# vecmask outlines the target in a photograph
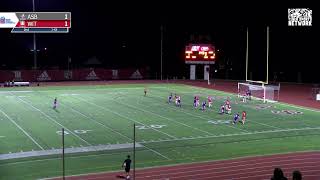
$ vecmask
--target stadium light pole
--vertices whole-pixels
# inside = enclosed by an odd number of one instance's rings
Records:
[[[248,38],[249,34],[248,32],[248,28],[247,27],[246,34],[246,71],[245,78],[246,76],[246,81],[248,81],[248,40],[249,42]]]
[[[65,180],[65,138],[64,140],[65,132],[63,127],[62,129],[62,174],[63,180]]]
[[[135,172],[136,164],[135,166],[136,154],[136,131],[135,122],[133,125],[133,180],[135,180]]]
[[[33,52],[34,58],[33,56],[34,60],[34,69],[37,69],[37,52],[36,48],[37,50],[36,39],[36,33],[33,33]],[[34,13],[35,11],[35,2],[36,1],[32,0],[33,10]]]
[[[162,82],[163,78],[162,80],[163,76],[162,74],[163,66],[162,68],[163,64],[163,28],[162,24],[160,28],[161,32],[161,43],[160,41],[161,47],[161,53],[160,62],[161,60],[160,65],[160,78]]]

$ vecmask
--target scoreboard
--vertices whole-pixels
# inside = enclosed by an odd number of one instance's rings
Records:
[[[188,64],[214,64],[215,62],[215,47],[211,44],[190,44],[186,46],[185,51],[185,63]]]
[[[4,13],[0,13],[0,28],[12,28],[11,33],[68,33],[71,26],[71,12],[6,12]]]

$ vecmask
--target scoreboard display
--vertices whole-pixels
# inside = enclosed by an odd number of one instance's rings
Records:
[[[213,45],[209,44],[190,44],[186,46],[185,51],[185,63],[188,64],[214,64],[215,62],[215,48]]]
[[[6,12],[4,13],[0,13],[0,28],[11,28],[11,33],[68,33],[71,26],[71,12]]]

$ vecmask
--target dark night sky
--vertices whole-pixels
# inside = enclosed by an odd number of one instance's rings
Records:
[[[36,0],[36,11],[72,11],[72,28],[70,34],[43,34],[37,35],[38,49],[48,47],[48,51],[39,53],[39,63],[42,67],[51,66],[66,66],[68,56],[72,56],[73,66],[77,66],[90,57],[95,56],[103,62],[104,66],[109,68],[137,66],[149,66],[155,71],[159,71],[160,61],[160,25],[164,24],[164,73],[170,75],[183,75],[188,69],[183,63],[185,44],[190,42],[190,36],[199,37],[210,37],[204,40],[214,44],[221,52],[217,59],[222,61],[228,59],[232,66],[231,78],[238,79],[244,79],[246,30],[248,26],[252,37],[256,37],[248,41],[257,44],[249,48],[250,55],[256,59],[264,59],[260,51],[264,45],[263,37],[266,25],[270,25],[270,72],[285,72],[287,76],[286,80],[290,80],[289,75],[296,79],[296,71],[303,72],[304,79],[311,81],[319,81],[320,78],[312,76],[312,70],[316,70],[315,47],[318,39],[317,30],[316,9],[312,6],[299,4],[293,7],[310,7],[313,11],[313,27],[287,27],[287,10],[289,6],[259,2],[252,7],[247,4],[236,4],[230,2],[229,6],[212,1],[195,1],[193,5],[189,5],[192,1],[173,2],[131,3],[122,2],[115,4],[114,2],[93,0],[84,2],[63,0]],[[32,54],[28,51],[32,46],[32,34],[11,34],[9,29],[0,29],[0,35],[1,41],[0,45],[1,51],[0,65],[5,68],[32,66]],[[2,0],[0,7],[1,12],[32,11],[32,0]],[[252,66],[261,67],[261,61],[256,60]],[[256,51],[250,52],[251,48]]]

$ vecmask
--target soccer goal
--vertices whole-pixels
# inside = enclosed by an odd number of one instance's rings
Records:
[[[252,98],[254,99],[261,100],[264,102],[276,102],[279,100],[280,90],[280,83],[277,85],[267,85],[261,82],[260,81],[260,85],[258,82],[252,83],[254,82],[248,82],[244,83],[240,82],[238,84],[238,97],[240,98],[244,98],[248,99]]]

